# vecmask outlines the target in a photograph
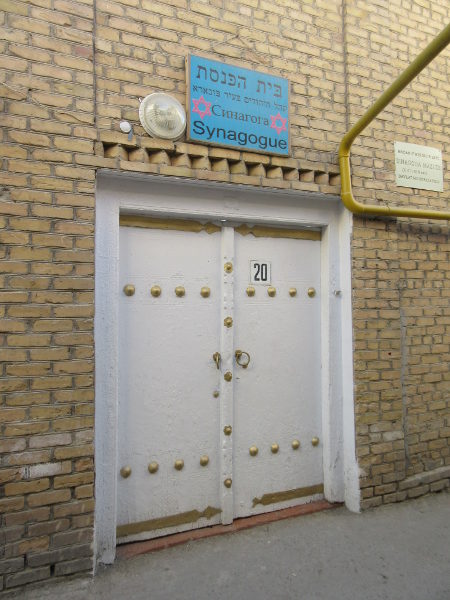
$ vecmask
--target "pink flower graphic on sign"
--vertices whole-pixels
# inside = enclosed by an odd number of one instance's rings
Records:
[[[198,113],[201,119],[203,120],[204,116],[207,115],[212,116],[210,108],[212,103],[211,102],[207,102],[202,95],[199,99],[192,99],[192,100],[194,104],[194,108],[192,110],[193,113]],[[200,109],[200,105],[204,105],[204,109]]]
[[[282,118],[279,112],[276,116],[274,116],[270,115],[271,121],[271,128],[275,129],[276,130],[278,135],[283,131],[287,131],[286,122],[287,124],[287,118]],[[276,124],[279,120],[281,123],[281,125]]]

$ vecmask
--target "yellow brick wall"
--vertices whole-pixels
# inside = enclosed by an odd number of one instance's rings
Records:
[[[93,313],[94,205],[95,171],[82,160],[92,155],[97,133],[94,108],[93,1],[37,0],[26,1],[0,0],[0,44],[3,55],[0,60],[1,121],[0,226],[1,277],[0,308],[0,454],[0,514],[0,590],[39,580],[91,568],[93,509],[93,371]]]
[[[448,113],[449,109],[450,83],[448,75],[450,66],[450,52],[448,46],[400,94],[357,139],[352,150],[353,184],[355,195],[359,200],[382,205],[426,207],[448,211],[450,173],[447,167],[450,158]],[[344,42],[346,57],[348,112],[350,123],[354,123],[387,87],[441,31],[448,22],[448,7],[445,2],[426,0],[382,0],[373,5],[365,1],[347,2],[345,8]],[[435,147],[442,151],[444,163],[445,193],[399,187],[395,185],[394,141],[399,141]]]
[[[345,130],[440,29],[448,11],[442,2],[396,0],[348,2],[333,0],[172,0],[168,3],[149,0],[0,0],[0,97],[1,115],[0,160],[0,361],[0,525],[0,590],[91,568],[93,527],[93,313],[95,169],[105,168],[284,189],[339,194],[337,147]],[[365,506],[396,500],[441,487],[448,481],[449,453],[449,224],[356,219],[352,242],[357,450],[363,473],[361,484]],[[185,56],[190,52],[287,77],[291,85],[292,156],[286,159],[247,152],[151,139],[143,132],[138,119],[139,98],[155,91],[168,91],[185,104]],[[449,160],[448,126],[449,50],[433,62],[353,146],[353,181],[356,197],[364,201],[448,208],[448,169],[444,194],[396,187],[394,181],[393,140],[441,147],[446,168]],[[136,133],[131,140],[118,129],[120,119],[130,120]]]
[[[345,130],[345,89],[343,55],[342,20],[339,2],[294,1],[268,2],[256,0],[218,2],[191,0],[176,0],[172,2],[113,2],[98,0],[96,25],[97,125],[102,132],[93,164],[105,167],[242,184],[268,186],[277,188],[338,193],[339,185],[336,148]],[[139,98],[156,91],[170,92],[184,105],[186,101],[185,57],[190,53],[198,53],[214,59],[233,61],[244,67],[274,73],[281,73],[291,81],[291,122],[292,158],[286,159],[180,142],[162,144],[148,138],[138,121]],[[120,118],[130,120],[136,135],[131,140],[117,132]]]
[[[450,370],[450,249],[448,221],[425,222],[400,219],[367,219],[355,218],[352,244],[353,268],[354,367],[355,371],[357,454],[362,473],[361,483],[363,507],[401,500],[447,487],[450,470]],[[449,141],[450,53],[447,47],[379,116],[355,142],[352,152],[352,181],[356,199],[373,204],[443,210],[450,209],[449,174],[450,146]],[[349,120],[353,124],[397,76],[444,27],[448,10],[441,2],[390,0],[372,7],[366,2],[346,3],[344,28]],[[394,140],[439,148],[443,153],[444,173],[444,193],[395,186]]]
[[[447,487],[450,470],[449,424],[450,354],[450,246],[447,226],[403,222],[356,219],[353,240],[353,310],[354,326],[357,453],[362,475],[361,483],[363,507],[401,500]]]

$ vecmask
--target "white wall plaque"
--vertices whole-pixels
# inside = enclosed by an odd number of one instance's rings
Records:
[[[394,142],[395,160],[396,185],[434,191],[443,191],[443,171],[442,154],[440,150],[435,148],[413,144],[398,142]]]
[[[264,260],[250,260],[250,283],[254,284],[267,285],[271,285],[271,262]]]

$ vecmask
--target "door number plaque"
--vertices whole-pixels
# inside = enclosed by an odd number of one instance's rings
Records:
[[[257,260],[250,260],[250,284],[271,285],[271,263],[267,261]]]

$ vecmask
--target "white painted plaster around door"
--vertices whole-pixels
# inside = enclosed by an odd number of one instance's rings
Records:
[[[133,507],[118,508],[120,494],[134,502],[134,495],[116,490],[122,483],[120,472],[125,460],[135,460],[135,451],[123,456],[124,447],[122,440],[119,383],[121,373],[119,339],[123,335],[119,328],[121,304],[137,298],[123,296],[122,287],[127,283],[119,272],[119,213],[166,218],[180,218],[226,225],[216,236],[221,239],[217,249],[219,268],[211,273],[221,290],[216,340],[224,353],[220,373],[211,359],[217,348],[209,348],[204,373],[207,394],[220,385],[220,401],[210,421],[216,419],[217,471],[208,473],[216,482],[201,489],[202,502],[173,504],[163,515],[178,511],[202,510],[217,499],[221,502],[223,522],[230,522],[234,515],[233,498],[239,478],[232,446],[236,439],[223,436],[223,425],[237,423],[239,406],[239,385],[234,358],[234,349],[249,350],[253,362],[256,358],[240,336],[238,322],[230,331],[223,326],[223,319],[231,310],[235,320],[240,310],[235,278],[239,277],[239,256],[235,256],[233,223],[256,223],[279,227],[300,228],[311,226],[323,230],[322,242],[315,242],[321,253],[317,296],[308,307],[320,305],[320,332],[319,340],[322,419],[322,435],[318,450],[324,455],[322,472],[326,499],[345,502],[355,511],[359,507],[358,470],[355,453],[352,386],[351,289],[349,243],[351,228],[338,199],[329,196],[256,190],[154,177],[119,176],[104,172],[98,174],[96,208],[95,358],[96,362],[95,452],[96,470],[95,553],[99,563],[114,562],[116,541],[116,523],[132,522],[136,519],[151,520],[158,513],[132,512]],[[147,435],[139,466],[134,465],[132,476],[122,482],[131,482],[134,473],[147,476],[146,468],[156,454]],[[223,276],[223,260],[235,258],[236,271],[228,279]],[[232,385],[225,388],[223,372],[229,368],[234,376]],[[223,481],[229,474],[234,483],[230,491],[224,487]],[[311,442],[300,431],[301,449]],[[145,319],[130,317],[135,326],[145,324]],[[152,426],[150,409],[146,408],[148,428]],[[133,408],[136,420],[141,420],[142,412]],[[167,458],[158,452],[160,468]],[[144,302],[157,301],[148,294]],[[202,250],[198,258],[201,262],[206,253]],[[251,257],[270,259],[265,250],[264,256]],[[165,450],[168,459],[176,457]],[[133,445],[133,433],[129,433],[129,439]],[[142,499],[145,493],[138,491],[138,497]],[[247,451],[247,440],[241,444]],[[144,353],[147,346],[140,341]],[[154,475],[148,474],[147,484]],[[137,430],[147,428],[139,424]],[[205,301],[198,295],[197,302]],[[211,241],[205,232],[202,236]],[[151,286],[148,280],[147,295]]]

